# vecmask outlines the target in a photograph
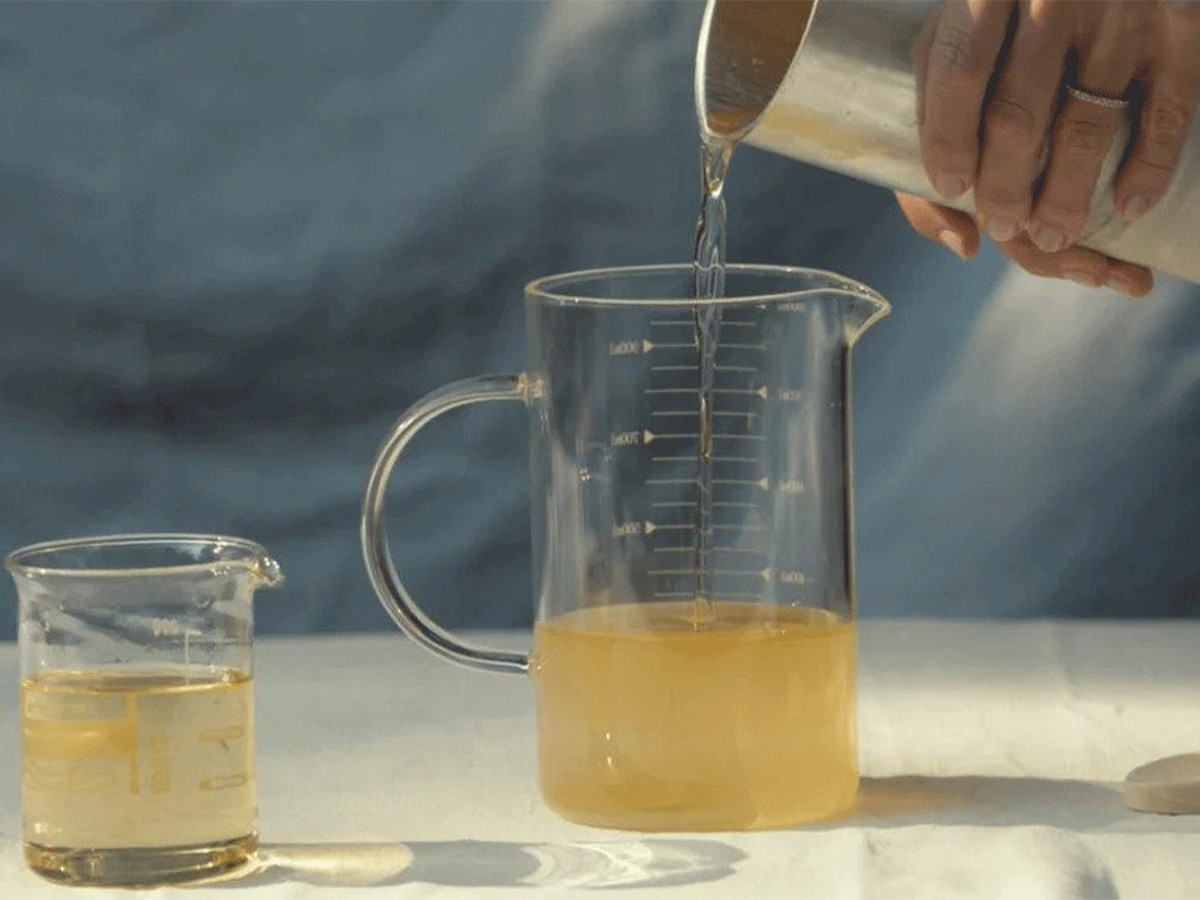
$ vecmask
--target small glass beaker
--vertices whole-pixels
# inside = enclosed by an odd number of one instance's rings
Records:
[[[5,561],[18,590],[21,685],[23,839],[27,864],[42,876],[76,884],[147,885],[186,881],[242,865],[257,848],[252,647],[254,591],[283,581],[278,564],[258,544],[237,538],[199,535],[124,535],[42,543],[14,551]]]
[[[442,657],[482,670],[532,674],[536,693],[540,782],[546,803],[569,819],[589,825],[651,831],[777,828],[842,814],[854,804],[858,784],[851,413],[851,350],[861,335],[891,309],[877,292],[833,273],[777,266],[725,265],[725,294],[720,300],[696,301],[691,264],[599,270],[544,278],[526,287],[528,366],[522,374],[481,376],[445,386],[417,401],[397,422],[376,457],[363,504],[362,539],[369,575],[386,610],[409,635]],[[535,631],[532,656],[468,646],[430,620],[408,594],[389,556],[383,504],[389,479],[406,446],[428,421],[463,404],[520,400],[529,411]]]

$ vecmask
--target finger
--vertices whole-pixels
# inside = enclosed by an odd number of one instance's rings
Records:
[[[997,242],[1010,241],[1025,225],[1031,212],[1033,186],[1041,168],[1043,151],[1057,101],[1069,43],[1067,30],[1059,17],[1033,15],[1030,4],[1023,3],[1018,6],[1016,30],[993,95],[985,114],[980,169],[975,190],[976,204],[986,232]]]
[[[927,17],[914,42],[912,49],[912,55],[913,69],[917,85],[917,120],[919,128],[923,127],[925,119],[925,107],[924,98],[927,66],[929,54],[939,17],[939,7],[933,7],[931,15]]]
[[[1149,75],[1149,89],[1141,115],[1135,146],[1117,182],[1115,192],[1117,212],[1126,220],[1136,219],[1154,206],[1166,192],[1195,114],[1200,81],[1200,3],[1175,2],[1166,5],[1166,56]]]
[[[938,205],[912,195],[897,193],[896,198],[902,212],[916,232],[947,248],[961,259],[966,260],[975,256],[979,249],[979,232],[970,216],[959,211]]]
[[[921,131],[921,151],[926,170],[936,190],[948,200],[964,193],[973,184],[978,164],[978,133],[986,90],[1006,35],[1012,8],[1012,0],[946,0],[933,35],[925,71],[924,108],[924,125]]]
[[[1041,250],[1033,243],[1028,234],[1022,233],[1014,239],[999,246],[1002,253],[1032,274],[1044,277],[1066,278],[1089,287],[1100,287],[1107,283],[1110,269],[1108,258],[1103,254],[1080,247],[1071,247],[1055,253],[1048,253]]]
[[[1049,160],[1040,192],[1027,229],[1036,246],[1046,252],[1055,252],[1073,243],[1083,233],[1101,171],[1125,114],[1124,110],[1111,108],[1068,95],[1055,122]],[[1073,80],[1080,89],[1102,97],[1120,98],[1127,93],[1136,66],[1139,43],[1130,36],[1137,32],[1130,24],[1142,18],[1143,11],[1154,9],[1149,4],[1133,3],[1111,8],[1101,21],[1099,32],[1091,46],[1080,48],[1080,62]]]
[[[1120,260],[1110,258],[1110,272],[1107,286],[1122,293],[1134,298],[1142,298],[1148,295],[1152,290],[1154,283],[1153,275],[1150,269]]]
[[[1039,249],[1026,234],[1021,234],[1011,241],[998,245],[1002,253],[1030,273],[1038,276],[1067,279],[1084,286],[1093,288],[1108,287],[1132,297],[1142,297],[1149,293],[1153,285],[1153,277],[1148,269],[1108,257],[1103,254],[1081,247],[1073,246],[1054,253],[1047,253]]]

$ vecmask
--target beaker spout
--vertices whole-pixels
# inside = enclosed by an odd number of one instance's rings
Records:
[[[264,554],[254,561],[253,570],[261,586],[268,587],[275,587],[283,583],[284,577],[280,564],[274,558]]]
[[[853,346],[867,330],[891,314],[892,305],[876,292],[864,286],[861,290],[846,294],[844,321],[846,329],[846,338],[849,345]]]

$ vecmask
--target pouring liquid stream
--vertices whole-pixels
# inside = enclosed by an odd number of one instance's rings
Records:
[[[718,305],[710,302],[724,295],[726,247],[726,207],[723,191],[734,147],[732,140],[705,134],[701,146],[702,201],[697,223],[693,275],[693,319],[698,379],[698,420],[697,483],[698,493],[694,534],[692,625],[697,628],[713,619],[712,598],[713,586],[713,496],[712,424],[716,357],[720,339],[721,317]]]

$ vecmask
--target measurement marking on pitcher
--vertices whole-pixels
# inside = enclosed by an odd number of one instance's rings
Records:
[[[770,489],[770,480],[766,477],[757,480],[739,479],[713,479],[713,485],[755,486],[765,491]]]
[[[713,601],[723,601],[750,600],[761,601],[764,596],[760,593],[734,592],[716,592],[709,599]],[[674,599],[695,599],[695,591],[657,591],[652,594],[657,599],[667,600]]]
[[[716,373],[760,373],[759,367],[745,366],[730,366],[718,365],[713,368]],[[695,368],[694,365],[659,365],[650,367],[650,371],[655,372],[693,372]]]
[[[711,549],[715,552],[741,553],[764,554],[768,553],[767,549],[759,547],[743,547],[721,546],[715,546]],[[659,553],[682,552],[691,552],[694,548],[690,545],[680,546],[655,546],[651,548],[652,552]]]
[[[712,437],[714,441],[723,439],[726,440],[749,440],[764,441],[765,437],[761,435],[747,434],[724,434],[714,433]],[[696,433],[673,433],[669,434],[655,434],[651,435],[651,440],[669,440],[698,439],[699,435]],[[694,411],[691,415],[695,415]]]
[[[765,400],[769,395],[768,389],[765,385],[757,388],[713,388],[712,393],[716,395],[732,395],[755,396]],[[654,387],[643,389],[643,393],[649,395],[665,395],[669,394],[686,395],[695,395],[696,391],[695,387]],[[692,410],[692,415],[696,414],[696,410]]]
[[[746,577],[750,576],[761,578],[761,572],[742,569],[712,568],[712,575],[721,576]],[[695,574],[694,568],[676,568],[672,569],[662,569],[648,570],[647,574],[654,576],[690,576]]]
[[[695,418],[697,412],[694,410],[671,410],[651,411],[650,415],[653,417],[674,417]],[[758,412],[748,411],[714,411],[710,414],[715,418],[722,417],[734,417],[750,419],[756,418],[760,415]],[[720,437],[721,435],[714,434],[714,437]]]
[[[720,344],[720,349],[733,350],[741,350],[762,351],[765,349],[765,345],[761,343],[742,343],[724,342]]]
[[[650,505],[654,508],[667,508],[674,507],[693,508],[698,505],[698,501],[662,501],[660,502],[654,502]]]
[[[633,340],[623,340],[609,343],[609,354],[613,357],[623,357],[649,353],[654,349],[654,345],[649,340]]]
[[[727,395],[756,395],[763,399],[767,399],[769,393],[766,385],[758,388],[714,388],[712,393]]]
[[[762,463],[761,459],[757,457],[729,456],[712,455],[710,458],[714,462],[737,463]],[[681,462],[694,461],[694,454],[689,455],[656,455],[651,457],[652,462]]]
[[[766,344],[761,341],[751,341],[739,341],[721,342],[719,346],[719,350],[737,350],[760,351],[766,350]],[[752,338],[752,335],[743,335],[742,337]]]
[[[651,326],[684,326],[690,328],[694,328],[694,322],[691,318],[675,320],[673,319],[668,319],[650,320]],[[735,327],[757,327],[758,322],[745,322],[726,319],[722,319],[722,327],[728,326]]]

